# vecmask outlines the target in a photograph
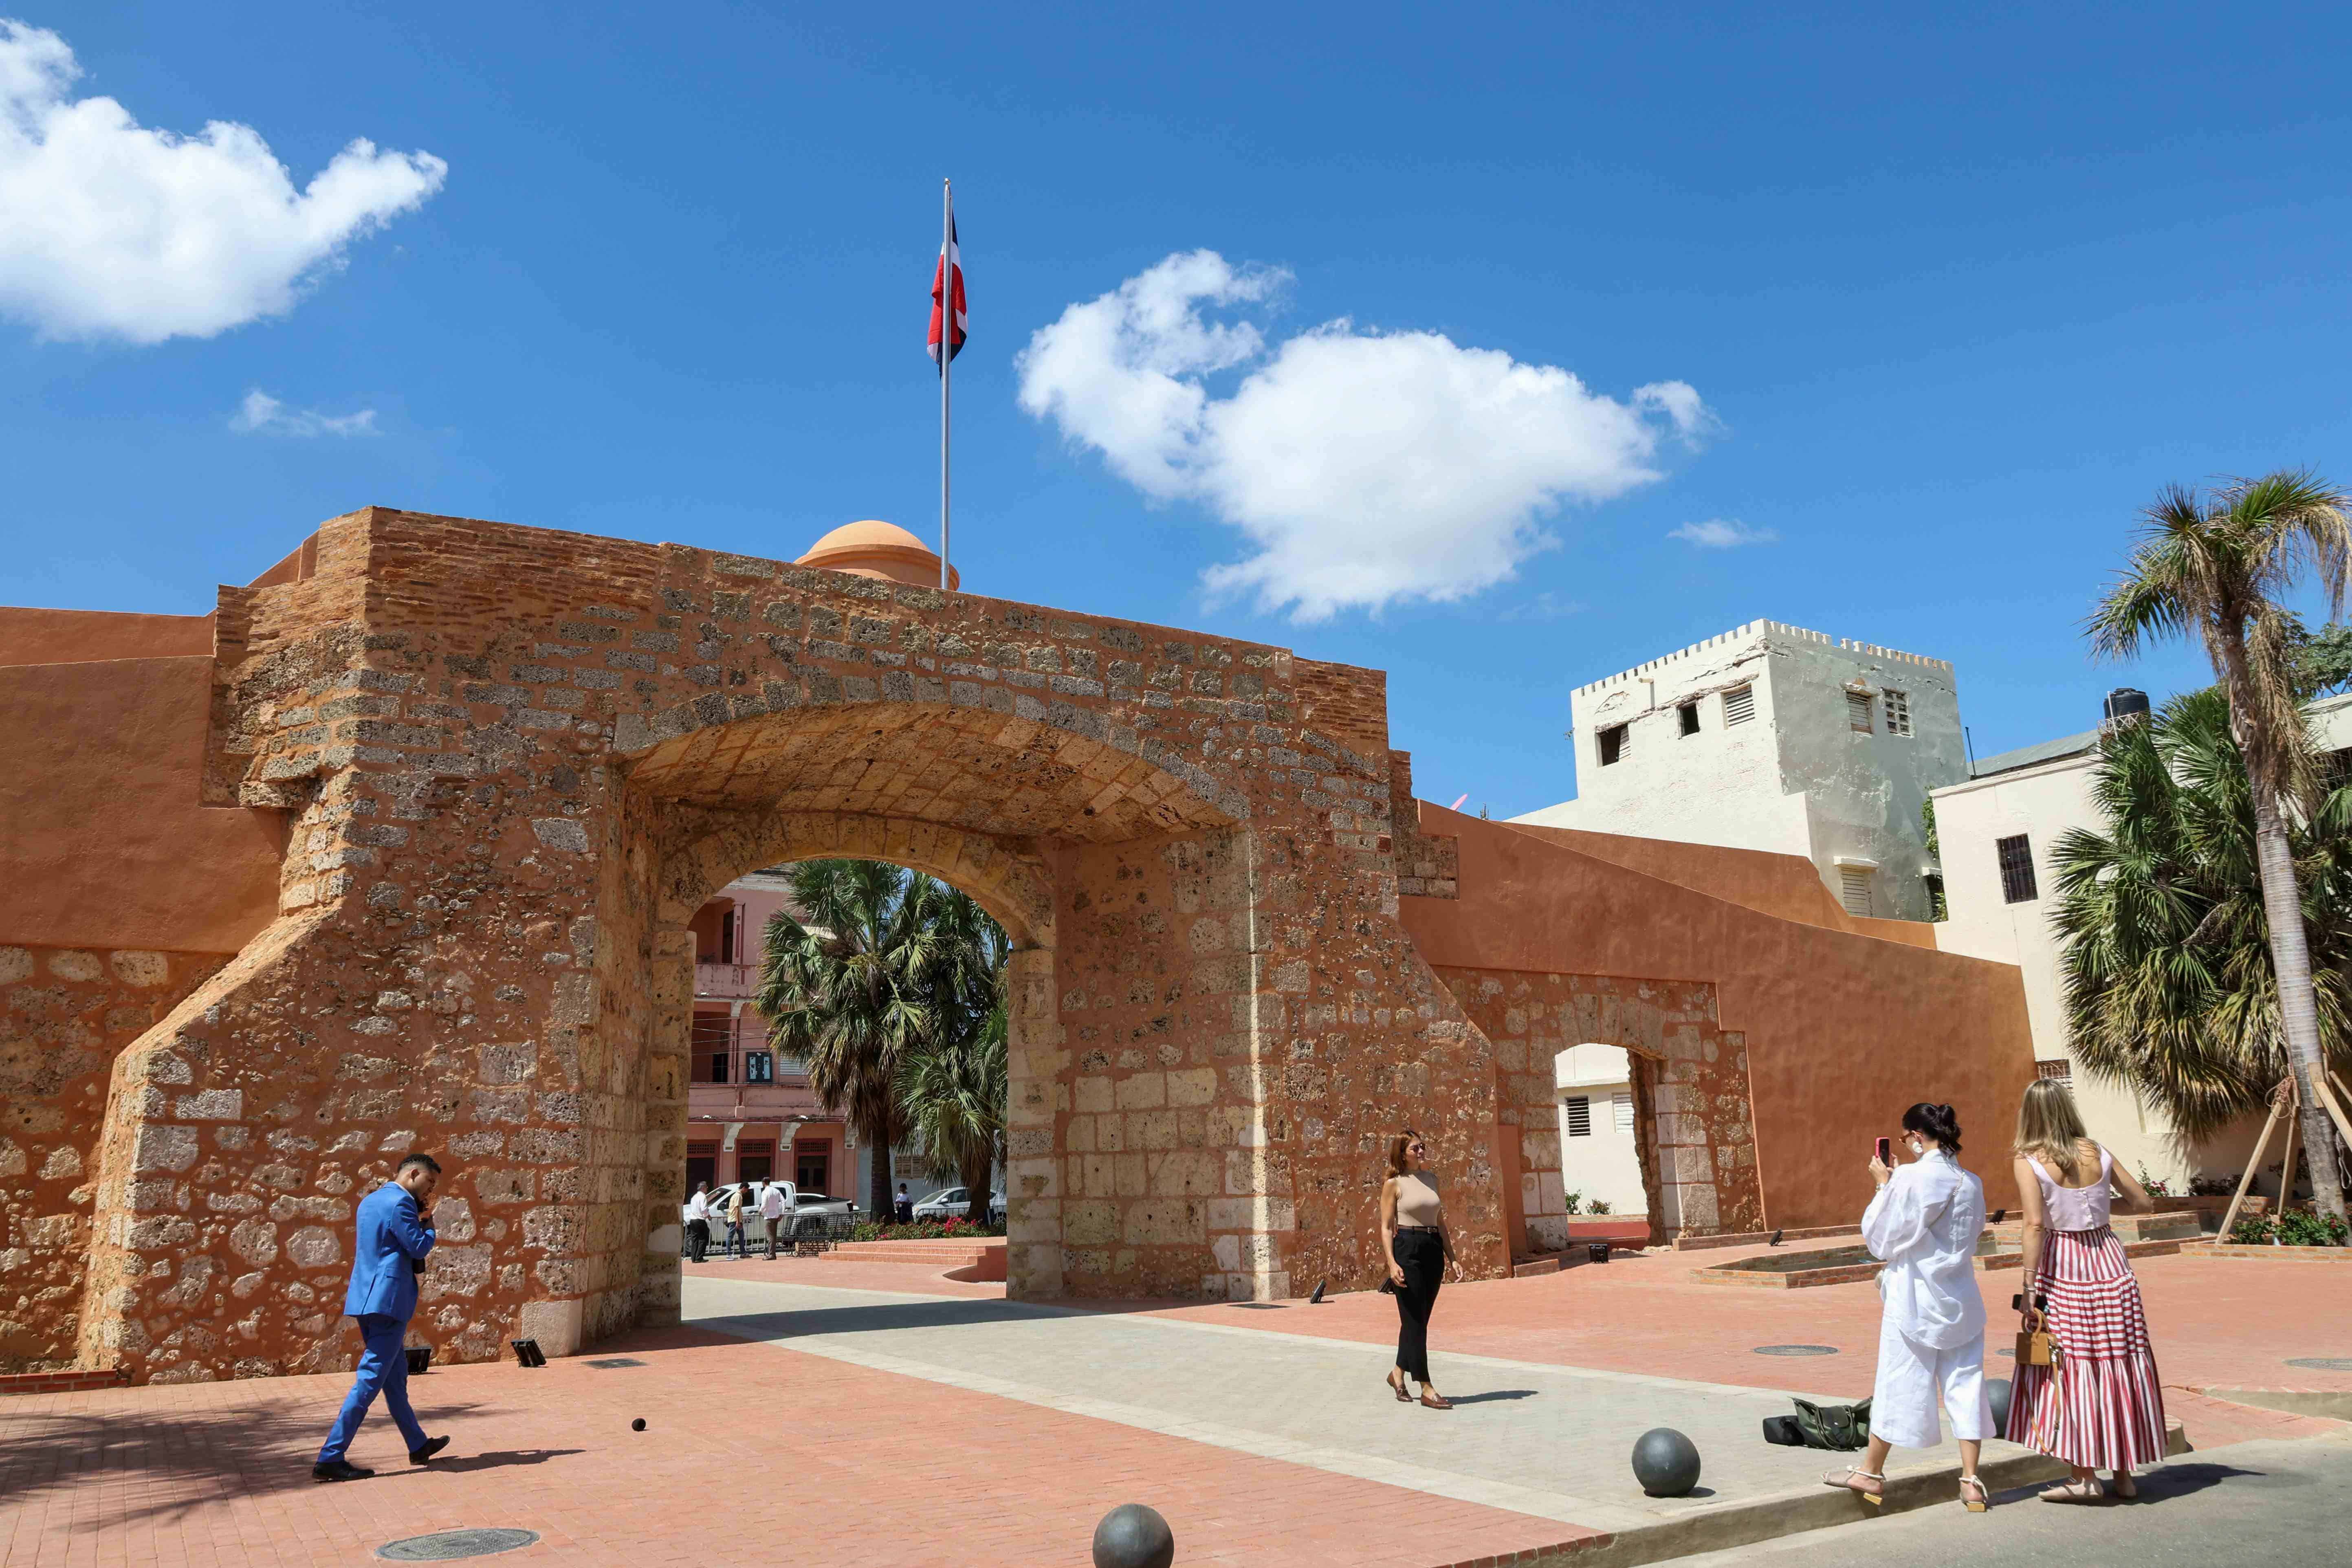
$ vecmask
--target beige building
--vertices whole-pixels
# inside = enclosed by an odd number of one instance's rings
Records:
[[[1969,776],[1951,664],[1761,619],[1577,689],[1572,696],[1578,795],[1513,820],[1519,823],[1794,855],[1811,860],[1828,889],[1853,916],[1926,921],[1932,902],[1920,809],[1930,790]]]
[[[2092,1133],[2135,1170],[2168,1181],[2176,1194],[2186,1193],[2191,1177],[2242,1173],[2260,1123],[2252,1120],[2201,1144],[2183,1147],[2168,1123],[2139,1104],[2130,1090],[2074,1074],[2064,1014],[2059,942],[2050,922],[2057,889],[2053,851],[2070,828],[2105,829],[2090,792],[2101,731],[2095,729],[1979,760],[1970,779],[1933,792],[1949,919],[1934,928],[1942,951],[2016,964],[2022,972],[2039,1073],[2069,1079]],[[2308,711],[2315,742],[2323,752],[2352,747],[2352,695],[2324,700]],[[2115,692],[2126,707],[2145,710],[2146,700],[2136,692]]]

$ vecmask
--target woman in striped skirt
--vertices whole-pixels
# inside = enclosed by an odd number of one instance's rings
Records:
[[[2161,1393],[2139,1289],[2123,1247],[2108,1226],[2112,1183],[2126,1213],[2148,1212],[2155,1205],[2144,1188],[2088,1136],[2068,1090],[2059,1082],[2044,1079],[2029,1086],[2019,1115],[2015,1168],[2023,1210],[2023,1328],[2046,1327],[2056,1348],[2052,1366],[2016,1366],[2006,1436],[2069,1464],[2073,1476],[2040,1494],[2046,1502],[2093,1502],[2105,1496],[2096,1471],[2113,1471],[2113,1495],[2127,1500],[2138,1495],[2131,1469],[2164,1457],[2166,1426]]]

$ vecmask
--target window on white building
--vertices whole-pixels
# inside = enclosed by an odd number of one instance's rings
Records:
[[[1996,840],[1996,849],[2005,903],[2032,901],[2038,899],[2038,889],[2028,835],[2020,835]]]
[[[1700,729],[1699,705],[1695,701],[1680,705],[1678,710],[1679,734],[1685,737],[1698,733]]]
[[[1566,1120],[1568,1135],[1573,1139],[1591,1136],[1591,1101],[1588,1096],[1573,1096],[1565,1100]]]
[[[1873,701],[1870,695],[1864,692],[1848,691],[1845,695],[1851,728],[1860,733],[1871,733],[1874,730]]]
[[[2042,1058],[2036,1061],[2036,1079],[2054,1080],[2071,1086],[2072,1078],[2071,1058]]]
[[[1633,1098],[1630,1093],[1617,1093],[1612,1097],[1613,1108],[1613,1124],[1616,1133],[1630,1135],[1634,1131],[1634,1110]]]
[[[1727,727],[1749,721],[1754,716],[1754,697],[1752,685],[1745,685],[1725,692],[1723,698],[1724,722]]]
[[[1598,737],[1600,763],[1604,766],[1616,764],[1629,752],[1630,729],[1629,725],[1620,724],[1601,731]]]
[[[1901,736],[1909,736],[1914,734],[1906,693],[1890,689],[1883,693],[1886,733]]]
[[[1872,869],[1866,867],[1841,866],[1839,871],[1841,902],[1847,913],[1867,918],[1873,913],[1872,900]]]

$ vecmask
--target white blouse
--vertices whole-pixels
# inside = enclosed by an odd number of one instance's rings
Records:
[[[1866,1208],[1861,1232],[1870,1253],[1885,1264],[1877,1281],[1884,1306],[1905,1339],[1927,1348],[1947,1349],[1964,1345],[1982,1333],[1986,1316],[1973,1263],[1986,1215],[1981,1183],[1946,1152],[1936,1148],[1916,1162],[1899,1166]]]

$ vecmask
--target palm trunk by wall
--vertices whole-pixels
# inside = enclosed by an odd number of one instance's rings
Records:
[[[992,1150],[984,1142],[973,1139],[974,1147],[969,1148],[961,1163],[961,1178],[966,1189],[968,1200],[967,1216],[972,1224],[984,1226],[989,1220]]]
[[[2314,1088],[2316,1078],[2325,1071],[2307,942],[2288,835],[2274,796],[2257,781],[2253,792],[2258,857],[2269,939],[2278,991],[2281,1021],[2300,1099],[2301,1128],[2317,1207],[2325,1213],[2344,1218],[2346,1210],[2333,1126]],[[2283,1210],[2290,1194],[2280,1194]]]
[[[878,1223],[889,1223],[893,1216],[891,1140],[887,1131],[877,1134],[870,1128],[862,1131],[868,1141],[871,1152],[869,1164],[868,1211],[869,1218]]]

